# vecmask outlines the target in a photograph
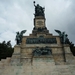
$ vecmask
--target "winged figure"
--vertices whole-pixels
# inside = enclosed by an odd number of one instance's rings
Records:
[[[23,35],[26,31],[27,30],[23,30],[20,32],[15,32],[17,33],[16,37],[15,41],[16,40],[17,45],[21,43],[22,41]]]
[[[66,34],[64,33],[66,32],[62,32],[59,30],[54,30],[59,34],[61,42],[61,43],[65,44],[69,43],[68,35]]]
[[[61,38],[62,32],[60,30],[55,30],[59,35]]]
[[[64,41],[65,32],[61,32],[60,30],[54,30],[59,34],[60,38],[62,44]]]

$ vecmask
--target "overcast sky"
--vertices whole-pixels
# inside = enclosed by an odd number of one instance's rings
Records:
[[[32,33],[33,25],[34,27],[33,23],[34,15],[33,16],[34,12],[34,9],[33,0],[0,0],[0,41],[1,43],[4,39],[6,41],[11,40],[12,45],[14,46],[15,44],[15,40],[16,32],[19,31],[23,30],[27,30],[28,31],[24,34],[26,35],[30,35],[28,34]],[[63,31],[61,32],[65,31],[68,35],[68,37],[70,40],[71,41],[75,44],[75,33],[74,35],[75,31],[75,0],[35,0],[36,2],[36,4],[40,4],[41,6],[45,7],[45,11],[46,25],[47,29],[48,27],[49,32],[53,34],[54,35],[59,35],[53,30],[56,29]]]

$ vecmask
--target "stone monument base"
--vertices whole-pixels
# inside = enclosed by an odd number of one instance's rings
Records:
[[[72,65],[65,65],[67,64],[63,65],[55,65],[55,63],[52,57],[53,56],[48,56],[50,57],[45,58],[47,57],[34,57],[31,62],[31,58],[25,58],[20,61],[20,63],[16,63],[17,62],[19,61],[15,61],[15,64],[14,62],[10,61],[12,60],[12,58],[8,58],[4,60],[1,60],[0,63],[0,75],[75,75],[75,70],[74,72],[75,68],[75,65],[70,64]]]

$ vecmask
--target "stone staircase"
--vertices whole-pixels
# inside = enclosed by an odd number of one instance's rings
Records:
[[[24,62],[17,64],[16,62],[14,65],[14,62],[12,66],[11,58],[2,59],[0,62],[0,75],[75,75],[75,65],[55,65],[55,63],[53,59],[49,57],[47,58],[42,57],[38,58],[34,57],[32,63],[31,62],[30,57],[29,59],[27,58],[22,61]]]

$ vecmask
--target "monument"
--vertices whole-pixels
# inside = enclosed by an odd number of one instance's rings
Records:
[[[35,10],[34,19],[34,27],[31,34],[28,36],[23,36],[23,34],[21,35],[19,34],[24,33],[27,31],[25,30],[20,33],[18,31],[16,37],[16,42],[17,42],[14,48],[14,52],[11,58],[7,58],[6,60],[1,60],[0,63],[0,75],[75,75],[75,70],[74,72],[75,66],[75,58],[72,54],[70,48],[70,46],[67,41],[66,43],[67,35],[65,33],[58,30],[54,30],[59,34],[58,36],[54,35],[52,35],[49,31],[46,26],[46,20],[44,10],[45,12],[45,8],[44,8],[38,4],[36,5],[34,0],[33,4],[34,3]]]

